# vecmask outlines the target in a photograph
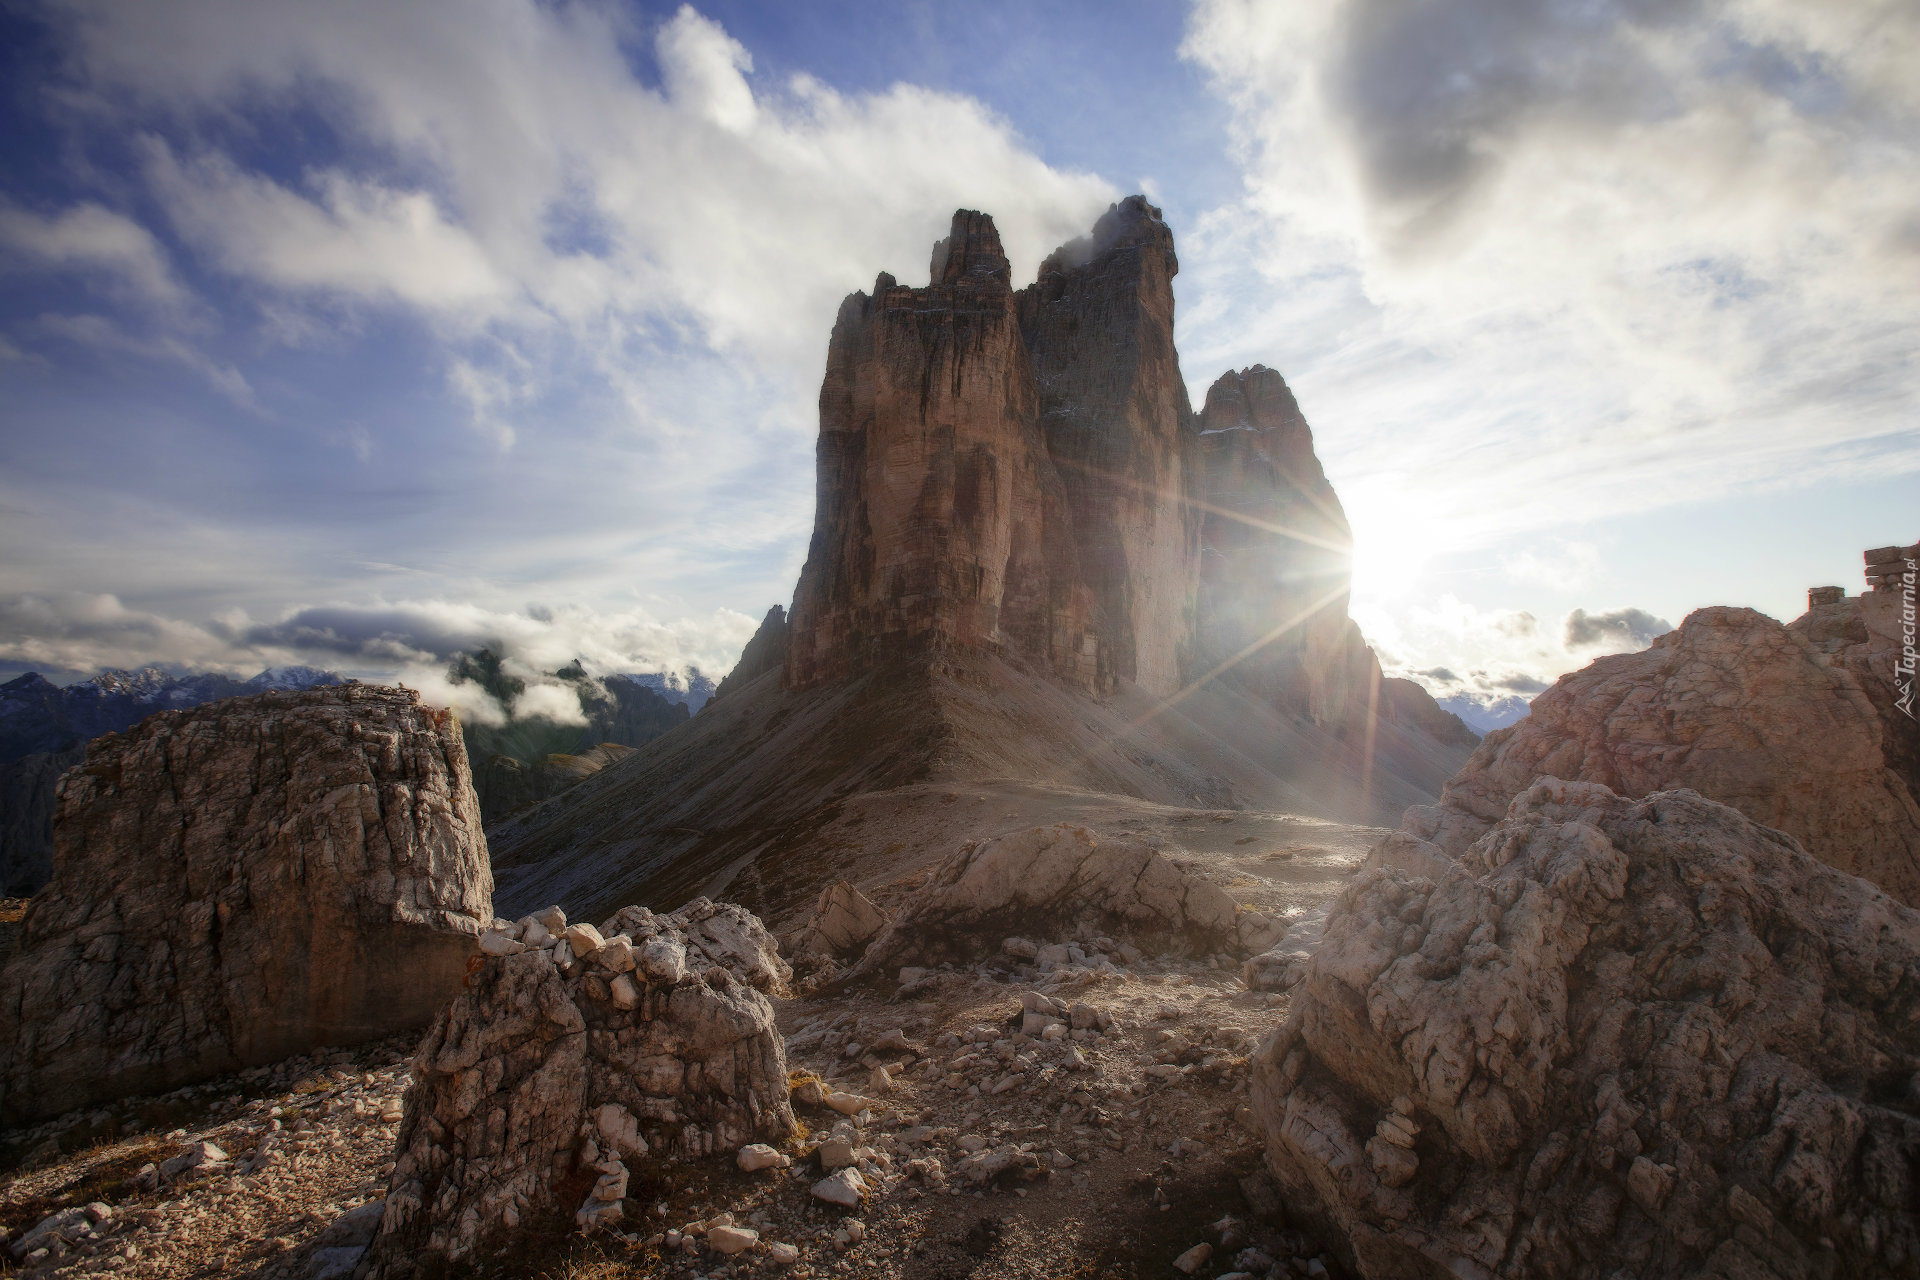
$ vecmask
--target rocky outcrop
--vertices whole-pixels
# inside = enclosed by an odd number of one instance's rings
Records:
[[[1208,391],[1196,441],[1201,473],[1202,542],[1199,659],[1206,669],[1226,666],[1236,682],[1267,701],[1320,724],[1345,725],[1364,717],[1380,673],[1378,663],[1347,615],[1352,533],[1341,505],[1315,453],[1310,429],[1282,375],[1261,365],[1222,375]]]
[[[997,232],[987,215],[961,210],[949,238],[936,246],[931,281],[924,289],[904,288],[883,272],[871,296],[857,292],[843,303],[833,331],[820,399],[815,530],[793,604],[784,682],[795,689],[842,679],[894,654],[950,646],[1002,646],[1046,660],[1055,649],[1073,659],[1088,622],[1085,596],[1075,599],[1064,492],[1047,456],[1038,421],[1038,392]]]
[[[457,987],[481,924],[491,916],[489,862],[457,725],[450,713],[422,706],[412,691],[351,684],[302,692],[271,692],[153,716],[126,734],[99,738],[62,782],[55,821],[53,879],[27,909],[19,952],[0,977],[0,1122],[15,1124],[111,1097],[158,1092],[234,1069],[282,1059],[318,1044],[351,1044],[424,1024]]]
[[[1505,817],[1430,878],[1387,866],[1365,870],[1338,901],[1285,1024],[1255,1055],[1252,1093],[1255,1121],[1292,1215],[1318,1220],[1348,1244],[1350,1265],[1367,1280],[1420,1280],[1439,1275],[1515,1277],[1908,1275],[1920,1262],[1920,916],[1866,882],[1816,861],[1793,838],[1687,790],[1627,799],[1598,785],[1541,780],[1516,797]]]
[[[429,1275],[469,1258],[537,1214],[571,1213],[582,1228],[618,1226],[631,1178],[664,1162],[732,1150],[757,1141],[784,1142],[794,1129],[783,1044],[766,993],[780,993],[790,973],[758,919],[736,906],[698,899],[669,916],[630,906],[599,926],[569,923],[557,908],[489,929],[481,943],[487,958],[430,1028],[417,1053],[384,1216],[361,1273],[370,1280]]]
[[[111,669],[89,679],[59,687],[32,671],[0,686],[0,893],[27,895],[44,886],[51,875],[54,790],[61,773],[84,758],[85,742],[101,734],[122,731],[157,711],[183,709],[224,698],[275,690],[295,690],[343,683],[337,674],[306,667],[267,669],[245,682],[216,672],[178,677],[152,668],[130,671]]]
[[[734,668],[721,680],[711,697],[718,698],[767,673],[782,670],[785,664],[788,645],[788,624],[785,610],[778,604],[769,609],[758,629],[748,642]]]
[[[844,956],[863,949],[889,922],[890,916],[844,878],[821,892],[810,919],[802,931],[796,950],[825,957]]]
[[[46,884],[52,873],[52,823],[57,782],[62,774],[85,758],[85,747],[77,746],[58,752],[36,752],[0,764],[0,896],[28,896]]]
[[[1834,867],[1866,877],[1907,903],[1920,902],[1920,776],[1898,758],[1900,728],[1891,709],[1891,685],[1874,672],[1891,661],[1884,640],[1875,645],[1854,601],[1789,628],[1749,609],[1717,607],[1697,611],[1643,652],[1603,657],[1534,698],[1528,718],[1489,735],[1461,772],[1446,784],[1439,806],[1409,810],[1403,825],[1410,835],[1452,855],[1467,847],[1503,815],[1513,798],[1542,776],[1596,782],[1629,797],[1685,786],[1792,835]],[[1869,694],[1876,684],[1883,691],[1884,711]]]
[[[1041,429],[1070,514],[1075,586],[1090,597],[1101,685],[1119,677],[1163,698],[1179,689],[1192,664],[1201,514],[1187,500],[1194,491],[1192,414],[1174,340],[1173,278],[1179,269],[1171,232],[1156,209],[1141,196],[1121,200],[1099,219],[1091,234],[1063,246],[1048,257],[1018,301],[1022,334],[1032,358]]]
[[[944,862],[871,943],[848,976],[858,976],[902,965],[974,960],[997,951],[1008,937],[1052,939],[1109,934],[1197,953],[1245,954],[1269,948],[1283,930],[1264,915],[1241,907],[1222,887],[1181,869],[1150,846],[1128,842],[1100,842],[1088,829],[1061,823],[968,844]]]

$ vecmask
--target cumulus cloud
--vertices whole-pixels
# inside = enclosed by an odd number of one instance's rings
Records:
[[[1117,192],[1097,177],[1051,169],[979,101],[902,84],[874,94],[844,95],[807,76],[754,81],[752,55],[717,24],[687,5],[650,33],[597,5],[481,0],[459,12],[360,0],[325,7],[246,0],[188,0],[159,11],[100,0],[65,4],[85,85],[107,111],[197,121],[239,106],[263,120],[277,111],[319,110],[349,144],[339,161],[290,178],[257,170],[201,132],[179,130],[180,143],[149,135],[147,179],[177,232],[215,267],[288,298],[401,307],[433,320],[454,344],[447,368],[490,435],[512,441],[510,402],[489,379],[507,367],[521,383],[540,383],[545,339],[558,329],[623,393],[633,389],[634,344],[694,343],[757,362],[800,392],[814,376],[836,301],[884,267],[909,278],[958,205],[993,210],[1011,255],[1029,271],[1056,244],[1083,231]],[[626,52],[649,42],[661,76],[657,86],[636,78]]]
[[[49,217],[0,202],[0,251],[22,263],[100,273],[142,301],[172,305],[186,301],[187,293],[175,278],[164,249],[147,229],[123,215],[92,202],[82,202]]]
[[[1884,0],[1708,0],[1685,4],[1352,0],[1315,6],[1198,0],[1185,48],[1231,107],[1248,194],[1204,221],[1181,255],[1214,295],[1188,330],[1207,366],[1278,357],[1302,392],[1341,490],[1373,488],[1432,544],[1487,545],[1518,530],[1550,529],[1735,491],[1857,474],[1866,461],[1888,475],[1920,468],[1910,417],[1920,373],[1907,354],[1920,316],[1920,92],[1908,70],[1920,57],[1920,9]]]
[[[1582,609],[1574,609],[1566,619],[1564,636],[1567,649],[1590,649],[1603,648],[1610,652],[1626,652],[1645,648],[1656,637],[1674,629],[1669,622],[1638,608],[1625,608],[1593,615]]]
[[[1636,607],[1597,613],[1575,608],[1556,627],[1523,610],[1482,610],[1447,594],[1430,605],[1415,603],[1391,610],[1360,601],[1353,611],[1379,656],[1385,673],[1417,680],[1438,698],[1461,698],[1483,708],[1508,705],[1511,698],[1528,699],[1549,687],[1555,678],[1583,666],[1598,655],[1643,649],[1654,637],[1672,629],[1664,620]]]

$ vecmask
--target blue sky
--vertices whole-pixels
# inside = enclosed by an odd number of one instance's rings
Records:
[[[532,670],[583,657],[591,669],[725,668],[768,605],[788,600],[811,522],[813,401],[836,301],[884,269],[912,283],[955,206],[994,213],[1022,276],[1121,194],[1143,189],[1165,209],[1181,254],[1178,342],[1196,403],[1219,371],[1262,361],[1290,378],[1357,529],[1355,612],[1388,665],[1447,693],[1525,690],[1706,603],[1744,603],[1791,618],[1814,583],[1858,584],[1861,549],[1919,537],[1920,94],[1911,83],[1920,19],[1903,4],[1394,2],[1129,4],[580,4],[81,0],[5,10],[0,137],[0,672],[150,663],[242,671],[295,660],[424,682],[452,648],[495,642]],[[1618,625],[1568,629],[1575,609]]]

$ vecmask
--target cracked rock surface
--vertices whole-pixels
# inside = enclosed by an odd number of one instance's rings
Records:
[[[422,706],[415,691],[347,684],[301,692],[271,692],[156,714],[129,731],[92,741],[85,762],[63,779],[57,803],[53,881],[34,898],[21,927],[20,948],[0,978],[0,1042],[10,1049],[0,1066],[0,1123],[21,1124],[103,1100],[156,1092],[327,1045],[350,1045],[423,1026],[457,987],[489,905],[493,882],[464,750],[452,713]]]
[[[1892,660],[1898,650],[1891,596],[1881,594],[1817,608],[1790,628],[1747,608],[1715,607],[1698,610],[1643,652],[1603,657],[1534,698],[1528,718],[1491,734],[1445,788],[1439,805],[1409,809],[1403,824],[1407,834],[1388,851],[1410,868],[1432,853],[1414,842],[1427,841],[1443,854],[1456,855],[1502,817],[1513,798],[1542,776],[1598,783],[1629,797],[1685,787],[1790,834],[1831,865],[1873,881],[1911,906],[1920,902],[1920,733],[1892,704]]]
[[[1915,1170],[1920,1151],[1920,916],[1869,883],[1821,864],[1790,837],[1686,790],[1628,799],[1597,785],[1546,780],[1524,790],[1501,821],[1431,878],[1393,866],[1366,869],[1338,900],[1285,1023],[1255,1056],[1252,1096],[1269,1163],[1292,1203],[1349,1241],[1349,1262],[1370,1280],[1456,1275],[1517,1277],[1913,1275],[1920,1272]]]
[[[367,1280],[404,1277],[473,1257],[483,1245],[509,1237],[525,1216],[578,1196],[577,1223],[587,1229],[619,1223],[633,1163],[709,1156],[760,1141],[784,1142],[793,1129],[784,1049],[766,993],[780,993],[791,974],[759,920],[739,907],[701,898],[666,916],[629,906],[598,928],[568,923],[557,907],[489,930],[494,942],[461,993],[432,1026],[418,1051],[382,1226],[368,1254]]]

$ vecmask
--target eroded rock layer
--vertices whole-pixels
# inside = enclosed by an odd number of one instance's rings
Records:
[[[1599,785],[1542,780],[1519,795],[1503,819],[1431,878],[1388,866],[1365,870],[1338,901],[1285,1024],[1255,1056],[1252,1100],[1269,1162],[1296,1210],[1318,1216],[1350,1245],[1350,1261],[1367,1280],[1441,1276],[1586,1277],[1913,1275],[1920,1267],[1920,916],[1873,886],[1815,860],[1792,838],[1687,790],[1626,799]]]
[[[62,783],[55,814],[53,879],[28,907],[17,955],[0,978],[0,1043],[9,1046],[0,1074],[0,1117],[13,1124],[112,1097],[154,1092],[327,1044],[350,1044],[423,1025],[455,989],[489,908],[493,881],[458,726],[450,713],[422,706],[414,691],[351,685],[242,697],[153,716],[123,735],[101,736]]]
[[[1205,878],[1190,874],[1146,844],[1098,840],[1088,828],[1056,823],[966,845],[945,861],[867,947],[853,973],[862,974],[898,965],[974,959],[995,952],[1009,935],[1064,937],[1087,931],[1104,931],[1200,953],[1244,954],[1264,950],[1284,931],[1264,915],[1240,907],[1229,893]]]
[[[1463,849],[1502,816],[1513,798],[1542,776],[1600,783],[1628,797],[1684,786],[1791,834],[1836,868],[1866,877],[1910,905],[1920,900],[1920,774],[1908,757],[1913,737],[1892,705],[1890,629],[1868,627],[1862,601],[1844,601],[1813,612],[1791,629],[1750,609],[1719,607],[1698,610],[1643,652],[1605,657],[1563,678],[1535,699],[1528,718],[1489,735],[1464,768],[1445,786],[1439,806],[1408,811],[1405,830],[1451,854]]]
[[[372,1280],[433,1274],[504,1238],[529,1215],[566,1210],[585,1228],[618,1224],[635,1167],[788,1138],[793,1128],[783,1044],[766,993],[781,993],[790,973],[758,919],[738,907],[701,898],[667,916],[630,906],[600,926],[571,924],[556,907],[483,935],[484,962],[433,1024],[417,1053],[384,1217],[361,1274]]]

